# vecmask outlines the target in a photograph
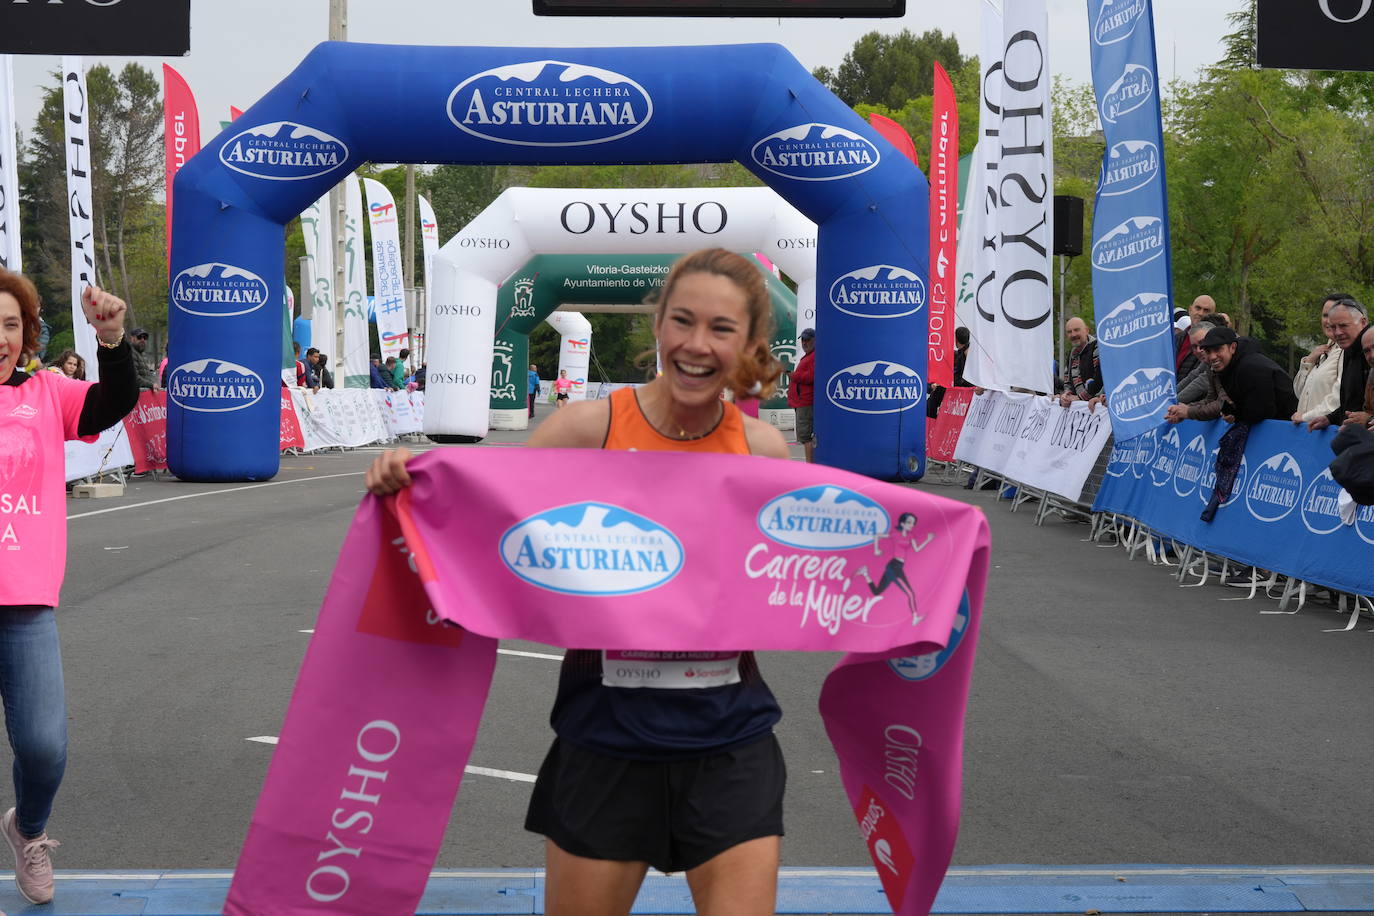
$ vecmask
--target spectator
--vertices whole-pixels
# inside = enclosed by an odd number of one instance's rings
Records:
[[[1215,303],[1212,297],[1204,294],[1197,297],[1186,313],[1187,321],[1176,315],[1176,328],[1174,332],[1174,340],[1176,363],[1176,379],[1182,379],[1193,374],[1201,362],[1191,337],[1187,332],[1188,328],[1202,321],[1210,321],[1215,312]]]
[[[317,351],[317,362],[316,369],[320,388],[333,389],[335,386],[334,377],[331,370],[328,367],[328,359],[327,355]]]
[[[427,364],[422,362],[416,373],[416,390],[422,392],[425,390],[427,369]]]
[[[299,387],[307,387],[308,378],[305,367],[305,363],[302,357],[300,345],[298,342],[292,342],[296,380],[295,384]]]
[[[155,373],[146,351],[150,335],[148,331],[140,327],[133,329],[129,336],[132,348],[138,388],[143,389],[155,390],[158,386]]]
[[[86,380],[86,371],[85,360],[74,350],[68,349],[63,351],[49,367],[50,371],[60,372],[67,377],[82,381]]]
[[[1327,318],[1334,346],[1342,351],[1338,354],[1333,354],[1332,358],[1341,360],[1340,379],[1335,410],[1324,416],[1318,416],[1308,422],[1308,430],[1313,431],[1344,423],[1348,412],[1361,410],[1364,402],[1364,392],[1369,370],[1360,347],[1360,339],[1368,324],[1367,313],[1363,305],[1351,296],[1337,301],[1328,312]]]
[[[396,381],[399,362],[396,357],[388,357],[385,362],[382,374],[383,380],[388,388],[392,390],[399,390],[403,386]]]
[[[399,390],[404,388],[407,374],[406,362],[411,352],[409,349],[403,349],[399,351],[399,358],[393,362],[389,360],[388,364],[391,368],[391,379],[396,389]]]
[[[1374,372],[1367,372],[1367,376],[1361,409],[1347,412],[1343,425],[1365,428],[1374,428]],[[1361,350],[1367,369],[1374,366],[1374,326],[1366,326],[1357,345]]]
[[[1209,364],[1198,357],[1197,345],[1215,325],[1208,321],[1199,321],[1191,324],[1185,334],[1188,339],[1188,349],[1192,362],[1192,368],[1185,374],[1178,376],[1177,389],[1178,405],[1190,405],[1216,396],[1216,384]],[[1189,417],[1181,416],[1178,419],[1184,419]]]
[[[1241,421],[1251,424],[1268,419],[1288,420],[1296,408],[1297,398],[1293,391],[1292,381],[1282,368],[1259,352],[1258,347],[1242,347],[1238,335],[1229,328],[1214,328],[1203,337],[1197,346],[1209,364],[1224,395],[1220,415],[1229,422]]]
[[[1343,298],[1344,294],[1332,294],[1323,300],[1321,312],[1321,325],[1326,341],[1316,347],[1302,359],[1300,369],[1294,381],[1295,390],[1299,398],[1298,408],[1292,419],[1294,424],[1304,424],[1333,412],[1338,406],[1341,379],[1343,372],[1343,362],[1332,338],[1329,314],[1336,303]]]
[[[1374,505],[1374,433],[1354,425],[1347,425],[1342,427],[1330,444],[1337,457],[1329,467],[1332,478],[1353,498],[1355,503],[1365,506]]]
[[[807,463],[814,463],[814,389],[815,369],[814,364],[815,330],[807,327],[801,333],[799,339],[803,354],[791,374],[787,394],[788,405],[794,409],[796,441],[803,446]]]
[[[535,406],[536,398],[540,388],[540,381],[537,370],[537,364],[530,363],[527,376],[527,390],[528,412],[529,419],[535,417]]]
[[[1195,298],[1188,311],[1192,323],[1212,319],[1216,312],[1215,300],[1209,295],[1203,294]]]
[[[964,375],[970,343],[970,333],[967,327],[956,327],[955,334],[956,344],[953,369],[955,387],[971,387]]]
[[[380,356],[374,355],[370,359],[370,387],[374,389],[381,389],[386,390],[390,388],[387,378],[381,365]]]
[[[304,371],[304,387],[317,391],[320,387],[317,368],[319,351],[312,347],[307,350],[301,364]]]
[[[1061,405],[1066,407],[1075,400],[1090,401],[1101,398],[1104,386],[1097,341],[1082,318],[1074,317],[1067,321],[1065,327],[1066,334],[1073,347],[1068,359],[1064,377],[1064,391],[1060,398]]]

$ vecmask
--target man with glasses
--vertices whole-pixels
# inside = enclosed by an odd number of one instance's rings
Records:
[[[1338,407],[1329,414],[1312,419],[1308,424],[1308,430],[1316,430],[1344,423],[1348,413],[1363,410],[1365,387],[1369,372],[1360,343],[1363,332],[1368,323],[1366,308],[1356,299],[1347,297],[1337,301],[1326,315],[1333,344],[1341,350],[1339,357],[1342,361]]]
[[[158,387],[156,374],[152,363],[146,351],[150,337],[149,332],[142,328],[135,328],[129,336],[132,347],[138,387],[142,389],[154,390]]]

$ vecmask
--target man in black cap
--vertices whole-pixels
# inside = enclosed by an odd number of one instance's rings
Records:
[[[151,361],[146,352],[150,336],[148,331],[140,327],[133,329],[129,336],[130,342],[132,347],[138,387],[142,389],[153,390],[157,388],[157,378]]]
[[[1253,424],[1267,419],[1289,420],[1296,409],[1297,399],[1291,379],[1282,368],[1258,351],[1239,348],[1239,336],[1231,328],[1218,327],[1210,330],[1198,345],[1204,359],[1208,362],[1224,392],[1222,414],[1229,422],[1242,421]]]
[[[788,390],[788,405],[794,409],[797,442],[803,445],[806,462],[813,462],[814,442],[813,416],[815,375],[814,366],[815,330],[807,327],[799,336],[800,344],[804,353],[790,375]]]

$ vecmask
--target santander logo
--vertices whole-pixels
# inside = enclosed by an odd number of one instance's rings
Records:
[[[885,893],[894,912],[900,912],[909,884],[915,861],[911,848],[889,807],[871,788],[865,785],[855,812],[860,828],[876,866]]]

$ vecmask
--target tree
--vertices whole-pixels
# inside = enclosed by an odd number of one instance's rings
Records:
[[[852,107],[862,104],[881,105],[891,109],[900,109],[910,100],[933,94],[933,64],[938,61],[952,75],[964,69],[967,59],[961,54],[957,38],[934,29],[918,36],[904,28],[898,35],[885,35],[876,31],[868,33],[859,39],[835,71],[822,67],[812,74],[846,104]]]

